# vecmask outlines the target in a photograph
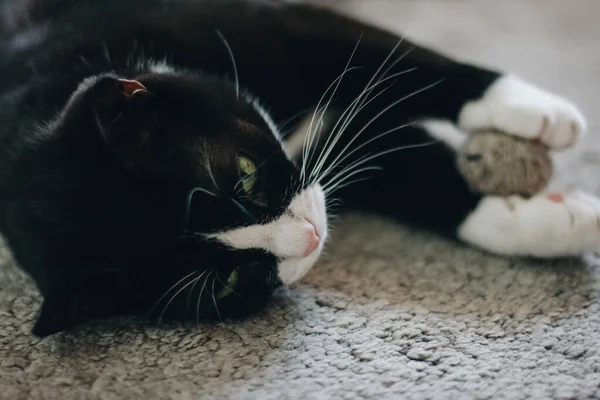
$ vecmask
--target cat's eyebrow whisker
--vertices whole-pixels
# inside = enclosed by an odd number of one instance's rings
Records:
[[[363,132],[383,115],[396,106],[402,102],[414,96],[432,88],[440,83],[445,79],[440,79],[440,80],[414,91],[407,95],[393,102],[382,110],[377,114],[358,131],[357,133],[349,142],[339,153],[334,160],[330,163],[330,167],[326,171],[322,173],[322,176],[326,176],[331,170],[331,166],[336,165],[340,158],[344,156],[346,151]]]
[[[194,275],[198,271],[194,271],[189,274],[185,276],[169,288],[158,300],[152,308],[148,311],[147,315],[150,315],[155,309],[169,293],[175,289],[176,287],[187,279]]]
[[[209,272],[207,276],[205,278],[202,286],[199,293],[197,302],[196,307],[196,320],[198,326],[200,323],[200,308],[202,297],[203,294],[210,276],[214,271],[214,270]]]
[[[224,44],[230,56],[233,67],[235,79],[236,89],[236,95],[239,100],[240,93],[240,89],[239,78],[236,61],[232,50],[228,42],[225,38],[224,36],[218,28],[216,31],[218,35]]]

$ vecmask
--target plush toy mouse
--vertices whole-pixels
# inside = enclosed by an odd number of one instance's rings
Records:
[[[457,154],[457,160],[458,168],[474,191],[487,194],[504,196],[513,195],[520,195],[528,197],[538,193],[546,187],[553,173],[553,166],[548,147],[541,143],[493,131],[472,133]]]

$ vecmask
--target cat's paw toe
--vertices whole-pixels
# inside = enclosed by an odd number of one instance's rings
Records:
[[[590,194],[580,191],[571,192],[556,192],[545,194],[546,204],[542,203],[541,195],[538,201],[534,198],[529,205],[528,216],[536,216],[538,226],[532,223],[527,234],[532,235],[532,242],[540,255],[562,256],[580,254],[597,251],[600,247],[600,199]]]
[[[463,107],[459,116],[459,125],[468,130],[474,130],[490,128],[495,129],[517,136],[542,142],[554,150],[562,150],[574,146],[586,131],[586,120],[582,113],[573,103],[566,99],[536,87],[516,77],[507,76],[501,78],[488,89],[482,98],[468,103]]]
[[[573,229],[574,238],[584,242],[591,242],[586,246],[589,251],[600,249],[600,199],[587,193],[580,191],[574,191],[564,198],[564,203],[571,217],[571,225]]]
[[[537,139],[551,148],[557,150],[563,150],[574,146],[585,132],[586,128],[586,122],[584,117],[577,107],[570,103],[562,103],[558,102],[553,107],[549,105],[542,121],[542,125]]]
[[[600,199],[592,195],[579,191],[541,194],[527,199],[516,196],[505,198],[491,196],[485,197],[475,210],[464,222],[458,230],[459,237],[472,244],[500,254],[532,256],[546,258],[580,255],[600,250]]]

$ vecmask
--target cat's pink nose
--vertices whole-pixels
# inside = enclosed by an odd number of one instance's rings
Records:
[[[311,228],[308,233],[307,244],[307,246],[304,255],[305,257],[310,255],[311,254],[319,247],[321,239],[317,233],[315,226],[311,223]]]

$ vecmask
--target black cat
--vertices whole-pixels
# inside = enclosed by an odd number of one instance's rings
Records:
[[[263,308],[276,286],[300,280],[317,260],[327,236],[327,201],[340,199],[344,207],[374,211],[454,237],[495,253],[546,257],[575,254],[595,249],[600,242],[597,218],[600,201],[584,193],[506,199],[473,193],[455,166],[455,150],[465,138],[462,132],[490,128],[541,141],[554,150],[572,146],[585,130],[585,120],[573,104],[516,78],[459,62],[408,42],[393,34],[314,6],[268,1],[34,0],[4,3],[0,47],[0,227],[19,265],[35,280],[45,300],[33,333],[43,337],[92,318],[121,314],[193,320],[240,317]]]

